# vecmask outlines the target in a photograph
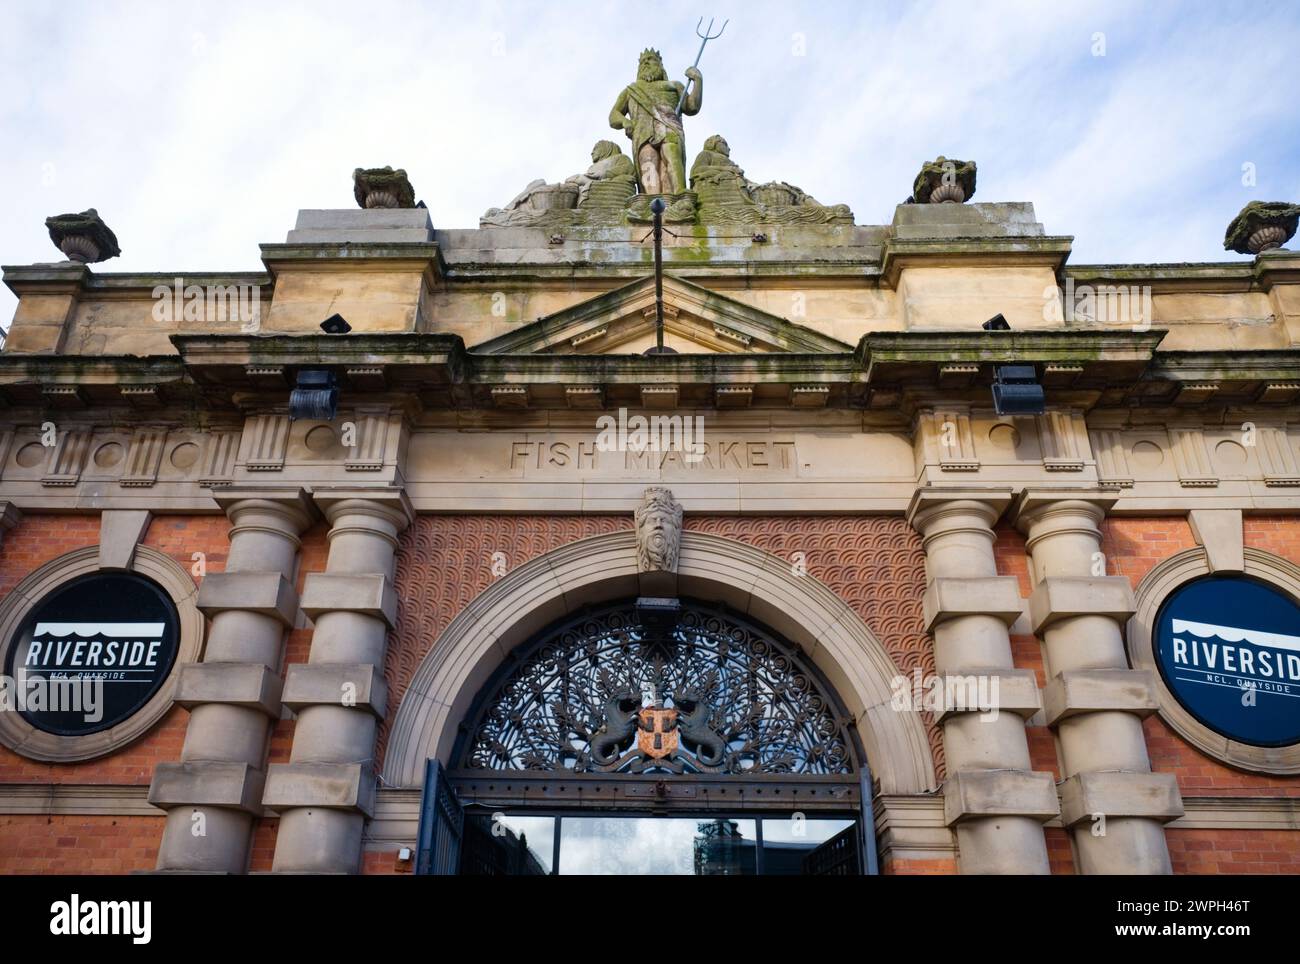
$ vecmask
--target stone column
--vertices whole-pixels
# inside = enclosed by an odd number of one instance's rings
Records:
[[[168,813],[157,865],[159,871],[244,873],[247,869],[253,817],[260,815],[268,734],[280,715],[281,669],[284,637],[297,612],[297,595],[293,587],[300,534],[312,523],[313,510],[301,488],[246,488],[223,490],[215,497],[233,523],[225,571],[206,575],[199,590],[198,606],[211,620],[203,662],[182,666],[175,700],[192,710],[180,761],[156,766],[148,800]]]
[[[983,680],[989,695],[997,685],[996,718],[969,699],[946,699],[942,719],[947,772],[944,789],[946,823],[957,832],[959,868],[963,874],[1047,874],[1049,865],[1042,824],[1059,813],[1052,775],[1032,771],[1024,721],[1042,707],[1033,671],[1014,669],[1008,629],[1024,610],[1015,576],[998,576],[993,549],[993,526],[1011,500],[1010,489],[922,489],[918,491],[909,507],[908,520],[922,534],[928,580],[924,604],[927,629],[934,634],[937,675],[950,681],[965,680],[952,694],[968,692],[970,683]]]
[[[408,498],[399,488],[316,489],[314,499],[331,523],[327,571],[307,575],[301,607],[315,622],[308,663],[289,666],[282,701],[298,714],[289,764],[272,765],[263,799],[266,806],[281,813],[273,866],[274,872],[351,873],[359,872],[365,819],[373,816],[375,793],[374,756],[377,726],[387,707],[383,672],[388,632],[396,623],[396,597],[392,582],[398,536],[414,517]]]
[[[1048,683],[1043,693],[1047,722],[1056,732],[1063,779],[1061,790],[1063,824],[1071,831],[1080,869],[1086,874],[1167,874],[1172,871],[1162,824],[1184,813],[1174,774],[1151,774],[1141,720],[1157,710],[1155,682],[1149,672],[1128,669],[1121,628],[1136,606],[1127,578],[1106,575],[1099,524],[1116,499],[1100,490],[1026,490],[1012,513],[1018,527],[1026,533],[1034,588],[1029,604],[1033,630],[1042,642]]]

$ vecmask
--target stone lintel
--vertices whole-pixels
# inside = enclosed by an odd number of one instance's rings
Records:
[[[209,618],[223,611],[236,610],[251,612],[275,618],[287,626],[293,626],[298,601],[295,589],[279,571],[240,571],[208,574],[199,588],[198,607]]]
[[[931,631],[941,622],[957,617],[971,615],[987,615],[1000,619],[1009,626],[1023,614],[1023,606],[1017,578],[1013,576],[991,576],[987,577],[953,577],[933,579],[924,593],[923,603],[926,631]]]
[[[360,812],[369,817],[373,816],[375,797],[375,779],[368,765],[360,763],[291,763],[271,765],[266,780],[263,802],[266,808],[278,812],[296,808],[319,807]]]
[[[1057,816],[1060,811],[1055,785],[1051,774],[1027,770],[998,769],[994,770],[966,770],[950,774],[944,784],[945,825],[952,826],[965,820],[986,817],[1009,816],[1029,817],[1045,822]]]
[[[965,669],[959,672],[951,672],[936,678],[944,681],[943,708],[936,715],[936,721],[941,723],[957,715],[973,713],[982,714],[993,710],[1011,713],[1027,719],[1042,709],[1042,700],[1034,671],[996,667]],[[994,693],[994,680],[997,688]]]
[[[1188,514],[1188,520],[1193,534],[1197,542],[1204,547],[1211,572],[1244,573],[1244,541],[1242,525],[1242,511],[1238,509],[1193,509]]]
[[[263,811],[260,804],[265,778],[264,772],[238,762],[208,761],[194,761],[183,763],[160,763],[155,766],[153,780],[149,789],[148,800],[153,806],[166,810],[189,806],[202,807],[207,806],[237,809],[259,816]]]
[[[352,612],[384,620],[389,628],[397,625],[397,593],[388,579],[383,573],[342,573],[316,572],[306,575],[301,603],[302,611],[314,620],[323,614],[331,612]]]
[[[1079,577],[1054,577],[1041,580],[1029,598],[1029,611],[1033,632],[1039,635],[1057,621],[1078,616],[1105,616],[1120,622],[1127,620],[1137,607],[1129,580],[1123,576]]]
[[[296,712],[308,707],[319,705],[341,705],[369,712],[381,719],[385,716],[387,698],[386,685],[381,672],[373,664],[315,663],[299,663],[288,666],[282,699],[283,705]]]
[[[99,567],[108,570],[130,570],[137,546],[147,531],[152,515],[149,510],[105,510],[101,515]]]
[[[1159,710],[1153,673],[1143,670],[1117,669],[1088,669],[1062,672],[1049,681],[1043,692],[1043,698],[1047,725],[1053,726],[1076,715],[1098,712],[1117,711],[1126,712],[1145,718]]]
[[[280,677],[264,664],[252,662],[206,662],[182,665],[174,698],[176,702],[188,709],[205,704],[218,703],[239,706],[260,711],[271,719],[280,718],[280,698],[282,683]]]
[[[1102,815],[1107,818],[1126,817],[1144,817],[1166,823],[1185,815],[1175,774],[1126,771],[1097,771],[1076,774],[1064,781],[1061,787],[1061,816],[1064,827],[1071,827]]]

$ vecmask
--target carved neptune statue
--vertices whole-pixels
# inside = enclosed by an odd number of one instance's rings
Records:
[[[481,217],[481,225],[556,229],[571,226],[607,226],[644,223],[652,220],[649,201],[658,195],[669,201],[663,216],[666,223],[815,224],[852,224],[852,213],[846,205],[822,205],[804,191],[786,182],[753,183],[730,157],[730,148],[721,136],[709,137],[688,173],[682,116],[698,114],[702,104],[702,76],[696,66],[686,69],[687,83],[668,80],[659,52],[649,48],[640,54],[636,80],[622,89],[608,115],[610,127],[622,130],[631,142],[631,158],[607,139],[595,143],[591,167],[556,184],[537,178],[503,208],[491,208]]]
[[[623,130],[632,142],[632,156],[637,169],[639,187],[644,194],[679,194],[687,191],[684,131],[677,105],[681,102],[681,114],[696,115],[702,105],[702,76],[696,67],[687,68],[686,75],[693,84],[683,101],[684,84],[668,80],[658,50],[646,49],[640,56],[636,81],[623,89],[610,112],[610,127]]]

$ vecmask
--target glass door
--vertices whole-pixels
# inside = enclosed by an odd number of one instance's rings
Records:
[[[756,875],[861,874],[857,819],[819,816],[756,817],[707,815],[678,816],[485,814],[467,812],[460,872],[471,875],[557,874],[562,875]]]

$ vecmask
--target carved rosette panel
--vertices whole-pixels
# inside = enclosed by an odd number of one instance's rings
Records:
[[[738,540],[802,566],[849,604],[883,644],[901,673],[908,676],[917,668],[927,676],[934,673],[933,645],[923,628],[922,601],[925,583],[924,556],[919,537],[900,517],[742,517],[687,514],[683,529]],[[385,670],[391,708],[399,703],[421,661],[454,617],[501,575],[546,552],[585,537],[633,528],[632,516],[421,516],[405,531],[397,558],[396,587],[399,600],[398,628],[392,632]],[[928,723],[929,740],[939,777],[945,772],[940,728]],[[392,713],[381,725],[377,759],[383,760]]]

